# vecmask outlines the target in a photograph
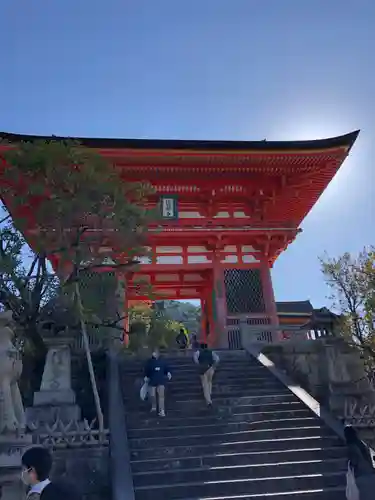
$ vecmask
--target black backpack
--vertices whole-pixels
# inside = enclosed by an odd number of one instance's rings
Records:
[[[176,340],[176,341],[180,346],[184,346],[184,348],[187,344],[187,338],[185,334],[181,332],[177,335]]]
[[[213,355],[211,350],[207,349],[201,349],[199,353],[199,364],[205,367],[210,367],[212,366],[214,362],[213,359]]]

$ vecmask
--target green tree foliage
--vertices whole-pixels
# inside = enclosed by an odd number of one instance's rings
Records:
[[[13,225],[11,219],[4,217],[4,222],[0,227],[0,307],[12,311],[15,322],[18,327],[16,333],[18,338],[24,347],[29,348],[43,356],[45,352],[45,348],[42,336],[40,334],[40,319],[43,306],[52,298],[56,296],[59,285],[57,277],[51,272],[45,255],[32,252],[21,233]]]
[[[73,264],[72,273],[83,272],[89,267],[98,269],[102,266],[105,258],[110,259],[123,266],[135,264],[137,255],[141,252],[148,220],[150,214],[145,207],[145,197],[151,187],[141,183],[127,183],[122,180],[120,170],[96,153],[73,142],[52,140],[21,143],[17,148],[8,151],[6,158],[9,167],[4,170],[1,195],[11,213],[16,225],[22,232],[27,234],[34,250],[38,252],[48,252],[49,256],[58,255],[61,262],[60,271],[65,273]],[[27,205],[31,206],[31,210],[24,210]]]
[[[166,318],[156,318],[154,317],[150,328],[149,335],[149,339],[150,347],[158,347],[165,348],[176,347],[176,337],[182,325],[177,321]]]
[[[137,257],[144,252],[144,238],[150,214],[145,207],[145,198],[151,187],[141,183],[125,183],[121,177],[121,171],[114,165],[110,164],[101,156],[75,142],[52,139],[48,141],[38,141],[20,143],[15,147],[10,145],[5,157],[7,166],[2,174],[0,195],[12,216],[15,226],[25,235],[36,254],[58,261],[58,274],[63,281],[65,293],[69,293],[78,316],[99,420],[99,429],[103,431],[103,418],[92,363],[86,324],[87,314],[81,296],[80,284],[86,273],[120,270],[137,264]]]
[[[151,323],[153,312],[149,304],[143,302],[139,302],[132,306],[129,310],[129,346],[128,346],[130,350],[136,352],[140,349],[147,346],[147,338]]]
[[[143,347],[153,348],[156,347],[170,348],[176,346],[176,337],[181,326],[180,322],[159,315],[157,310],[145,303],[140,303],[133,306],[130,310],[129,316],[130,326],[130,349],[135,351]]]
[[[342,332],[348,339],[367,353],[375,358],[375,248],[365,249],[356,256],[346,253],[337,258],[325,257],[321,259],[322,271],[326,281],[331,290],[331,298],[334,306],[343,316]]]

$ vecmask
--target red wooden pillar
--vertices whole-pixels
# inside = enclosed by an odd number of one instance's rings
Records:
[[[276,304],[269,265],[266,259],[263,259],[261,265],[261,273],[263,292],[264,299],[266,312],[270,319],[271,325],[275,326],[279,326],[279,323]],[[274,337],[274,341],[278,339]]]
[[[226,298],[224,276],[224,269],[219,260],[220,256],[215,256],[213,267],[213,283],[212,292],[213,320],[212,331],[211,335],[212,339],[212,346],[223,348],[228,348],[228,340],[226,326],[227,316]]]
[[[204,329],[202,333],[202,340],[206,343],[210,344],[211,342],[214,319],[213,316],[212,290],[212,286],[206,291],[205,308],[205,320]]]
[[[206,331],[207,319],[207,300],[205,296],[202,296],[201,301],[201,311],[200,326],[200,330],[198,336],[198,340],[201,341],[204,337],[204,332]]]

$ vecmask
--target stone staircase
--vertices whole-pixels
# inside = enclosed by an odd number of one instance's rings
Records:
[[[162,419],[149,413],[149,404],[140,401],[138,395],[143,366],[142,361],[126,358],[122,363],[121,374],[135,495],[135,500],[213,500],[269,498],[277,500],[292,498],[307,500],[345,500],[346,451],[340,439],[262,365],[243,351],[220,351],[221,363],[214,380],[214,409],[205,408],[198,374],[191,357],[169,354],[168,359],[173,376],[167,391],[167,417]]]

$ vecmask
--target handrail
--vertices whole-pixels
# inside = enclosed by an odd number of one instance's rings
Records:
[[[113,348],[108,354],[109,378],[108,376],[109,386],[109,419],[110,441],[110,471],[112,487],[112,500],[135,500],[133,480],[130,463],[130,456],[125,417],[125,411],[120,382],[119,369],[119,362],[118,355]]]

